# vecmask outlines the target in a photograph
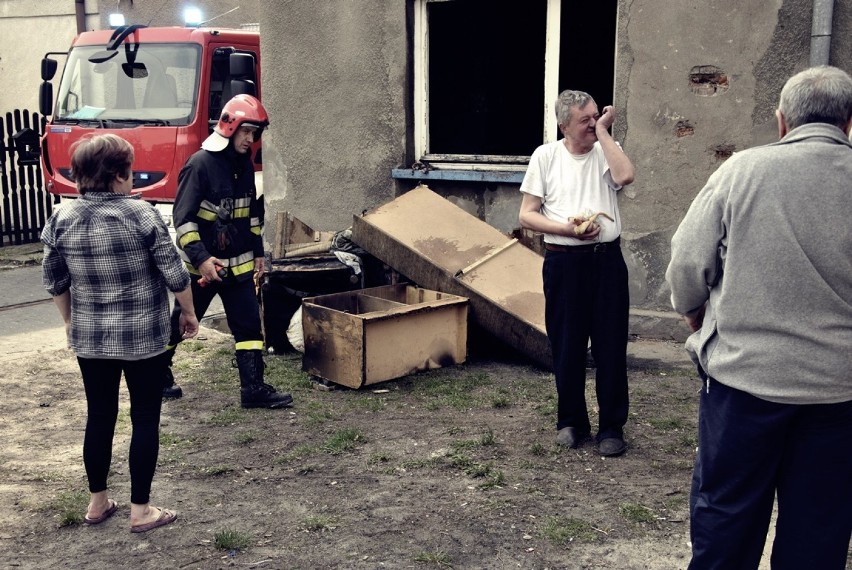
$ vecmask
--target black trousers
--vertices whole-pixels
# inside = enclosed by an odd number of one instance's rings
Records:
[[[162,378],[165,373],[166,357],[162,354],[151,358],[140,360],[98,359],[78,358],[87,400],[87,420],[84,439],[83,456],[90,492],[99,492],[107,489],[107,479],[111,462],[114,432],[119,406],[119,384],[123,372],[130,398],[130,413],[132,432],[129,454],[129,467],[131,479],[131,502],[138,504],[148,503],[159,450],[159,428],[162,394]]]
[[[239,282],[229,279],[223,282],[211,283],[204,287],[198,285],[197,278],[193,275],[192,290],[194,310],[199,321],[203,318],[214,297],[219,295],[225,311],[229,328],[234,337],[236,350],[262,350],[263,342],[259,306],[253,280]],[[179,329],[180,305],[176,302],[171,318],[171,336],[168,348],[173,348],[182,340]]]
[[[693,558],[689,566],[690,570],[757,570],[762,555],[776,495],[778,510],[771,560],[773,570],[798,570],[802,569],[841,570],[845,569],[852,524],[852,401],[837,404],[799,405],[772,403],[711,379],[701,392],[699,414],[699,446],[695,466],[690,504]]]
[[[629,310],[629,296],[626,265],[618,245],[608,245],[605,252],[581,251],[546,251],[543,267],[543,279],[545,299],[545,323],[552,350],[558,402],[557,429],[573,427],[582,432],[590,432],[590,423],[585,396],[586,372],[586,355],[589,339],[596,366],[595,386],[599,411],[598,440],[610,437],[623,437],[623,427],[627,421],[629,403],[626,360]]]

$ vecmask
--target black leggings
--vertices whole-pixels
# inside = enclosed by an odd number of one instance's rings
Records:
[[[162,379],[165,375],[166,357],[162,354],[157,356],[141,360],[100,359],[78,358],[87,400],[87,410],[88,414],[83,449],[83,457],[88,479],[90,492],[94,493],[106,490],[111,460],[113,439],[118,411],[120,376],[124,372],[130,398],[130,414],[132,426],[132,434],[129,453],[129,467],[131,479],[131,502],[137,504],[147,504],[159,452],[159,426],[162,390]]]

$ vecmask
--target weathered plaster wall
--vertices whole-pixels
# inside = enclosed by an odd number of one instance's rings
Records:
[[[38,112],[38,90],[41,83],[40,72],[40,61],[47,52],[66,52],[77,33],[77,24],[74,0],[0,0],[0,81],[4,87],[0,91],[0,112],[7,112],[16,109],[27,109],[34,112]],[[87,17],[87,29],[95,29],[98,25],[98,0],[86,0],[84,6]],[[60,68],[64,63],[63,58],[59,58]]]
[[[395,198],[395,185],[389,173],[405,160],[409,99],[409,35],[406,3],[395,0],[361,0],[357,2],[272,2],[261,5],[264,102],[273,120],[264,147],[264,190],[268,212],[289,211],[317,230],[335,230],[350,227],[354,215]],[[268,215],[266,237],[273,236],[274,220]]]
[[[622,140],[636,167],[636,181],[624,191],[620,203],[625,224],[626,254],[631,280],[631,304],[639,310],[632,320],[632,332],[665,336],[668,329],[675,338],[686,333],[680,324],[663,313],[670,311],[669,292],[664,277],[670,254],[670,239],[692,200],[710,175],[733,152],[777,139],[774,111],[780,90],[787,78],[808,65],[811,5],[809,0],[722,0],[678,2],[677,9],[659,0],[636,0],[622,5],[616,94],[627,124]],[[719,85],[693,83],[695,71],[716,71]]]

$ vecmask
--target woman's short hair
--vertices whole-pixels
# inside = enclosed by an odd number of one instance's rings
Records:
[[[90,191],[111,191],[113,183],[118,175],[125,177],[130,176],[134,155],[133,147],[124,139],[114,134],[102,134],[80,139],[72,145],[71,170],[80,195]]]
[[[573,90],[565,90],[558,95],[555,106],[555,111],[557,119],[559,125],[568,125],[571,117],[571,108],[575,106],[582,109],[588,102],[593,100],[591,96],[586,92]]]
[[[812,123],[828,123],[845,130],[852,116],[852,78],[843,70],[830,66],[817,66],[805,70],[795,75],[788,80],[781,91],[779,108],[789,129],[793,129],[802,125]]]

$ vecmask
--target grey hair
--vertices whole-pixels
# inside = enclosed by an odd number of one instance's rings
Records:
[[[587,93],[582,91],[569,90],[565,90],[558,95],[555,106],[555,111],[557,119],[559,125],[568,125],[571,117],[571,107],[583,108],[589,101],[593,101],[592,97]]]
[[[852,116],[852,77],[841,69],[830,66],[817,66],[805,70],[795,75],[788,80],[781,91],[779,109],[784,116],[787,127],[791,130],[802,125],[812,123],[828,123],[845,131]]]

